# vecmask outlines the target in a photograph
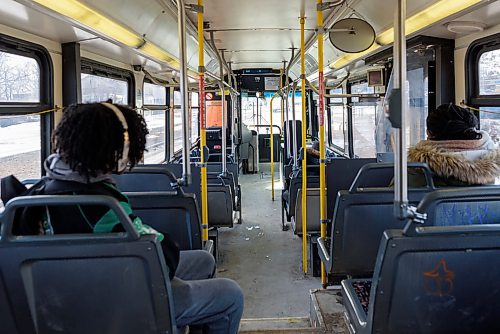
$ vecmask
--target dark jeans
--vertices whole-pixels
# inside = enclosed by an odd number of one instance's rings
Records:
[[[213,278],[215,271],[215,261],[211,254],[202,250],[193,250],[191,251],[181,251],[179,264],[175,276],[171,282],[176,322],[178,327],[183,327],[189,325],[203,325],[210,334],[234,334],[238,332],[239,324],[243,311],[244,300],[242,291],[238,284],[232,280],[223,278]]]

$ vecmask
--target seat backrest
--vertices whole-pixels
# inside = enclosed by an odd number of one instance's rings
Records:
[[[500,333],[500,292],[498,285],[500,278],[500,225],[470,225],[468,226],[444,226],[413,229],[412,236],[405,235],[402,231],[387,231],[383,236],[377,259],[376,269],[373,277],[368,310],[367,333]]]
[[[154,228],[161,233],[168,234],[172,240],[176,242],[179,248],[183,250],[202,249],[201,221],[197,203],[193,194],[173,195],[167,192],[134,192],[125,194],[129,199],[135,215],[141,218],[144,223]]]
[[[320,230],[320,190],[319,188],[308,188],[307,191],[306,206],[307,204],[307,226],[306,226],[308,234],[318,234]],[[293,230],[295,234],[302,234],[302,201],[301,197],[302,193],[302,189],[299,189],[297,194],[294,219],[292,225]]]
[[[208,204],[208,215],[209,227],[233,227],[233,196],[229,185],[219,185],[209,184],[207,188]]]
[[[440,189],[427,194],[418,205],[417,212],[426,214],[427,218],[424,222],[424,226],[443,226],[464,225],[487,224],[495,224],[500,223],[500,187],[496,186],[481,186],[477,187],[467,187],[444,189]]]
[[[0,253],[0,289],[2,296],[0,303],[2,329],[9,333],[33,334],[38,333],[142,333],[173,333],[174,320],[168,274],[161,248],[152,235],[138,236],[127,215],[114,198],[102,196],[71,196],[37,196],[19,197],[9,202],[4,213],[0,217],[1,226]],[[18,237],[11,235],[15,209],[28,206],[53,205],[77,205],[105,205],[114,210],[124,226],[126,233],[73,235],[27,236]]]
[[[295,213],[295,205],[296,203],[298,190],[302,188],[302,175],[297,177],[293,177],[290,181],[289,194],[288,211],[290,216],[293,216]],[[319,188],[319,176],[312,175],[308,175],[307,180],[307,188]]]
[[[348,191],[342,189],[338,194],[335,206],[331,231],[331,241],[330,250],[332,267],[326,270],[332,270],[334,280],[340,279],[348,275],[354,277],[370,277],[373,272],[377,251],[383,232],[388,229],[400,229],[404,228],[406,221],[399,220],[394,214],[394,189],[387,186],[394,172],[392,164],[371,163],[365,165],[361,168]],[[417,188],[409,188],[408,193],[408,201],[410,205],[417,205],[426,194],[435,190],[432,180],[430,169],[426,165],[419,163],[410,163],[407,168],[423,169],[427,182],[427,187]],[[381,184],[382,180],[387,187],[373,187]],[[372,181],[377,176],[379,180]]]
[[[182,164],[152,164],[136,166],[131,170],[119,175],[112,175],[119,189],[124,192],[164,191],[171,191],[176,190],[172,185],[177,179],[182,177]],[[187,186],[181,186],[183,192],[194,194],[197,201],[201,198],[200,177],[200,168],[194,164],[191,164],[191,184]],[[200,202],[197,206],[201,207]]]
[[[122,174],[115,174],[113,176],[118,188],[123,192],[159,191],[170,191],[174,190],[175,185],[177,182],[177,175],[167,167],[171,165],[157,164],[154,165],[142,165],[134,167],[133,169]]]
[[[370,277],[373,273],[380,240],[385,230],[390,229],[403,229],[406,222],[394,216],[394,190],[390,188],[374,188],[372,189],[360,189],[354,192],[341,190],[337,198],[332,225],[330,251],[332,262],[332,266],[326,270],[331,270],[335,281],[342,279],[347,276],[358,277]],[[424,189],[409,189],[408,194],[409,205],[416,205],[430,190]]]
[[[327,188],[327,217],[332,218],[334,209],[336,196],[340,190],[348,190],[361,167],[369,163],[375,162],[375,159],[370,158],[354,159],[345,159],[337,158],[330,161],[325,165]]]

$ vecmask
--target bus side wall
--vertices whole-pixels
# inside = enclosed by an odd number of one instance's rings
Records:
[[[40,45],[46,48],[49,52],[53,64],[54,96],[54,102],[55,106],[63,107],[62,102],[62,57],[61,44],[57,42],[32,34],[16,29],[4,25],[0,25],[0,30],[3,34]],[[90,59],[109,65],[133,71],[132,66],[129,64],[122,63],[96,54],[82,49],[81,52],[81,57]],[[140,92],[142,98],[142,90],[143,74],[137,72],[133,72],[135,77],[136,87],[136,91],[133,97],[135,99]],[[57,124],[62,116],[61,112],[55,112],[55,123]]]

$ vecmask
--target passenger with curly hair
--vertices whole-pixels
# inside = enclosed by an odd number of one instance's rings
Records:
[[[500,174],[500,150],[485,131],[477,130],[479,123],[477,117],[469,110],[450,103],[442,105],[436,109],[429,112],[427,119],[427,129],[428,139],[421,141],[409,150],[408,161],[427,163],[434,174],[433,179],[436,186],[459,186],[492,184]],[[426,184],[422,173],[417,174],[408,172],[409,184],[413,186],[422,186]]]
[[[48,157],[44,164],[48,178],[44,185],[43,194],[73,194],[106,195],[116,198],[130,217],[134,226],[140,234],[154,234],[161,243],[170,274],[176,322],[179,327],[190,325],[202,325],[206,333],[237,333],[243,310],[243,295],[240,287],[232,280],[221,278],[213,278],[215,271],[215,261],[212,255],[203,250],[179,251],[173,242],[165,235],[142,223],[141,219],[134,215],[127,198],[116,187],[111,173],[120,173],[140,162],[144,154],[148,131],[144,118],[129,107],[108,103],[75,104],[64,109],[62,119],[53,134],[54,153]],[[105,207],[87,206],[76,207],[58,207],[50,209],[50,223],[45,222],[21,226],[18,234],[59,233],[98,233],[121,232],[123,228],[114,212]]]

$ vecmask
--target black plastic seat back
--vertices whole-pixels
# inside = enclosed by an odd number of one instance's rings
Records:
[[[222,171],[222,163],[218,162],[208,162],[207,165],[207,172],[208,172],[217,173],[215,172],[221,173]],[[236,182],[237,180],[239,175],[239,171],[238,164],[234,163],[229,163],[229,162],[226,164],[228,172],[232,173],[234,175]]]
[[[419,232],[413,231],[416,236],[404,236],[401,231],[392,231],[384,236],[379,253],[379,259],[373,281],[370,300],[368,319],[372,333],[496,333],[500,331],[500,292],[498,285],[500,278],[500,227],[493,225],[477,226],[438,227]]]
[[[202,249],[201,220],[197,204],[193,194],[173,194],[166,192],[136,192],[132,193],[125,193],[128,197],[135,215],[141,218],[144,223],[154,228],[161,233],[167,234],[177,243],[178,247],[182,250]]]
[[[336,196],[340,190],[348,190],[361,167],[369,163],[375,162],[375,159],[370,158],[354,159],[349,159],[337,158],[331,160],[325,167],[327,187],[327,217],[332,218],[334,209]]]
[[[481,186],[477,187],[468,187],[444,189],[440,189],[432,192],[425,196],[418,206],[417,211],[426,214],[427,218],[424,223],[425,226],[449,226],[460,225],[495,224],[500,223],[500,187],[496,186]]]
[[[101,196],[34,196],[17,198],[9,202],[0,220],[2,224],[0,246],[0,287],[2,296],[0,304],[2,332],[28,334],[79,333],[152,333],[173,333],[173,312],[170,308],[170,292],[168,270],[165,265],[161,248],[152,236],[138,236],[126,214],[114,198]],[[113,209],[120,219],[127,233],[111,234],[81,234],[46,236],[31,236],[15,237],[11,234],[14,209],[34,205],[56,205],[95,204],[106,205]]]
[[[297,199],[298,190],[302,188],[302,176],[299,175],[290,179],[290,185],[288,191],[288,198],[283,198],[285,206],[287,213],[287,218],[290,222],[290,218],[295,214],[295,207]],[[307,180],[307,188],[319,188],[319,176],[313,175],[308,175]]]
[[[131,170],[119,175],[113,175],[119,189],[124,192],[164,191],[171,191],[175,190],[172,184],[174,179],[182,178],[182,164],[150,164],[137,166]],[[194,194],[199,208],[201,208],[201,202],[200,173],[200,168],[194,164],[191,164],[191,184],[188,186],[182,186],[183,192]]]
[[[358,277],[370,277],[373,273],[380,240],[384,231],[390,229],[403,229],[406,223],[394,216],[394,189],[387,187],[382,188],[378,187],[371,188],[365,187],[369,180],[366,176],[375,174],[382,175],[387,179],[394,166],[374,163],[365,165],[359,172],[349,190],[341,190],[338,194],[336,201],[331,231],[331,241],[329,249],[321,245],[325,243],[320,241],[320,256],[325,263],[327,271],[331,271],[335,282],[347,276]],[[418,163],[410,163],[409,168],[424,169],[427,177],[428,187],[424,188],[409,188],[408,193],[408,200],[410,205],[417,205],[426,194],[434,190],[430,171],[426,165]]]
[[[406,222],[394,217],[394,189],[385,189],[360,191],[353,193],[344,190],[340,191],[337,200],[336,214],[333,220],[331,235],[331,242],[329,251],[332,266],[328,266],[332,272],[335,282],[348,276],[357,277],[370,277],[373,273],[378,248],[380,243],[380,239],[385,230],[392,229],[403,229]],[[418,190],[413,189],[408,191],[408,200],[410,205],[417,205],[429,190],[422,189]]]
[[[233,204],[233,197],[230,185],[225,185],[209,184],[207,188],[208,194],[208,215],[209,227],[233,227],[233,213],[234,209]]]
[[[241,188],[239,184],[239,168],[238,164],[234,163],[227,163],[227,172],[225,176],[221,176],[224,180],[224,184],[228,184],[231,186],[233,195],[233,202],[234,210],[239,211],[241,210]],[[221,175],[222,167],[222,163],[207,163],[207,175],[209,183],[218,175]]]
[[[321,225],[320,220],[320,188],[308,188],[307,191],[306,203],[307,207],[307,217],[306,224],[307,234],[319,235]],[[295,209],[294,219],[292,219],[292,228],[295,234],[301,235],[303,234],[302,225],[302,190],[303,189],[299,188],[296,200]]]

